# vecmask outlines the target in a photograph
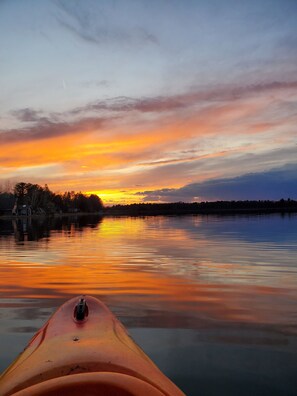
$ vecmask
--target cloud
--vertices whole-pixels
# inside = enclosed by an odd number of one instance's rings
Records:
[[[73,1],[71,3],[60,0],[55,2],[61,12],[56,17],[59,24],[66,30],[80,39],[90,44],[98,45],[115,43],[122,45],[126,43],[137,45],[139,46],[147,43],[157,45],[158,41],[157,37],[145,29],[144,27],[135,25],[134,27],[121,26],[121,18],[115,19],[113,15],[114,9],[108,10],[98,3],[82,2]],[[106,23],[107,18],[109,23]]]
[[[0,144],[9,144],[15,142],[23,142],[39,140],[50,139],[68,135],[74,135],[82,132],[83,131],[90,131],[97,130],[102,128],[105,120],[97,117],[93,118],[86,118],[73,122],[59,121],[55,121],[56,116],[50,117],[39,117],[34,110],[26,109],[14,112],[21,121],[28,122],[34,122],[34,125],[29,127],[22,127],[15,129],[6,130],[0,132]]]
[[[144,197],[144,201],[163,201],[172,202],[176,201],[231,200],[253,200],[266,199],[277,200],[283,198],[297,198],[297,163],[292,164],[288,164],[282,167],[263,172],[246,174],[232,178],[225,178],[209,180],[203,182],[188,184],[181,188],[173,189],[166,188],[152,191],[146,191],[135,193]]]
[[[293,104],[294,87],[297,82],[273,82],[254,86],[242,86],[228,85],[202,90],[196,89],[177,95],[140,98],[118,97],[99,101],[62,113],[49,113],[31,108],[17,109],[13,113],[17,127],[0,131],[0,144],[6,148],[2,150],[0,161],[1,171],[7,178],[16,177],[25,166],[28,178],[37,174],[33,166],[49,166],[55,163],[61,168],[50,176],[55,186],[72,185],[86,191],[97,191],[101,188],[124,189],[140,184],[145,192],[137,195],[137,199],[170,201],[195,199],[195,197],[219,198],[202,184],[205,179],[222,180],[244,173],[261,171],[296,161],[296,109]],[[183,185],[192,186],[186,190],[177,188]],[[196,191],[195,186],[203,187],[202,191]],[[162,187],[174,189],[164,191]]]
[[[20,121],[27,122],[56,123],[60,120],[75,116],[83,117],[87,118],[89,113],[103,112],[105,119],[114,117],[113,113],[122,113],[127,114],[136,112],[140,114],[153,113],[162,115],[164,113],[171,113],[177,116],[179,111],[183,114],[185,110],[192,111],[193,116],[201,114],[211,119],[219,116],[226,112],[244,106],[250,108],[258,106],[259,97],[263,92],[265,100],[269,102],[274,100],[274,95],[291,91],[295,94],[297,86],[297,81],[274,81],[266,84],[246,85],[223,85],[211,87],[207,89],[199,88],[193,88],[181,94],[166,96],[161,96],[143,97],[135,98],[124,96],[115,97],[103,100],[93,101],[83,106],[77,107],[69,111],[62,114],[58,113],[52,113],[47,116],[41,111],[29,108],[19,109],[10,112]],[[288,112],[295,112],[296,107],[292,101],[288,101],[282,100],[279,105]],[[256,131],[258,123],[260,128],[273,126],[274,123],[270,116],[269,122],[263,122],[261,119],[255,126]],[[105,86],[110,83],[105,80],[93,83],[93,85]],[[92,83],[89,81],[84,83],[91,85]]]
[[[96,101],[75,109],[72,112],[76,114],[83,113],[87,111],[98,111],[105,110],[121,112],[137,111],[141,113],[160,113],[182,109],[201,104],[214,104],[218,105],[222,102],[232,102],[244,98],[254,97],[260,94],[265,93],[275,94],[282,91],[295,90],[297,87],[297,81],[274,81],[269,83],[246,85],[223,85],[207,88],[209,89],[197,88],[193,88],[184,93],[168,96],[161,96],[138,98],[133,98],[124,96],[108,99],[104,101]]]
[[[41,119],[41,115],[40,117],[41,112],[33,109],[28,108],[24,108],[24,109],[15,110],[10,113],[19,120],[25,122],[34,122],[42,120]]]

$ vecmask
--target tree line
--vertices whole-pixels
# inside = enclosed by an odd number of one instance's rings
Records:
[[[199,202],[187,203],[183,202],[167,203],[142,203],[123,205],[113,205],[115,206],[105,208],[105,213],[111,215],[128,215],[135,216],[158,215],[172,215],[195,214],[211,214],[246,213],[257,212],[261,213],[268,212],[297,212],[297,201],[287,198],[289,199],[282,199],[278,201],[262,200],[225,201],[205,202]]]
[[[54,193],[48,187],[46,183],[44,187],[37,184],[35,184],[20,182],[15,185],[12,192],[0,192],[0,207],[10,207],[12,202],[19,207],[24,205],[28,206],[33,214],[41,214],[66,213],[85,212],[89,213],[94,212],[101,212],[104,206],[102,200],[97,195],[93,194],[88,196],[80,192],[68,191],[62,194]]]
[[[5,191],[0,189],[0,214],[11,212],[13,206],[21,207],[24,205],[30,207],[31,214],[77,213],[75,212],[93,213],[98,212],[116,216],[119,215],[143,216],[150,215],[170,215],[193,214],[232,213],[271,212],[297,212],[297,201],[289,198],[277,201],[263,200],[224,201],[208,202],[199,202],[187,203],[183,202],[167,203],[139,203],[124,205],[119,204],[109,207],[104,207],[102,200],[96,195],[92,194],[88,196],[80,192],[68,191],[61,194],[52,192],[47,185],[43,187],[37,184],[20,182],[13,187],[9,187],[10,191]]]

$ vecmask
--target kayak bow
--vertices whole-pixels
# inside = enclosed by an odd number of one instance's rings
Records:
[[[24,351],[0,377],[0,395],[5,396],[72,396],[79,395],[140,396],[180,396],[184,395],[155,365],[130,337],[124,327],[104,304],[96,298],[89,296],[84,296],[80,298],[74,298],[63,304],[40,330],[33,337]]]

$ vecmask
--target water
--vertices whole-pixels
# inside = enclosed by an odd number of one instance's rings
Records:
[[[91,294],[103,300],[125,325],[135,340],[166,374],[189,395],[297,395],[297,215],[260,215],[254,216],[191,216],[175,217],[115,218],[74,217],[51,220],[33,219],[28,222],[0,220],[0,352],[0,371],[4,370],[23,348],[34,333],[60,304],[71,297],[80,294]]]

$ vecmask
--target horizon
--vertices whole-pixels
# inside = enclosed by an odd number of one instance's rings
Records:
[[[215,200],[215,199],[206,200],[186,201],[163,201],[161,202],[156,200],[151,202],[149,201],[134,202],[124,203],[116,202],[112,204],[105,204],[100,195],[91,193],[87,194],[80,191],[73,191],[55,192],[51,191],[50,187],[46,182],[42,185],[37,184],[33,184],[29,182],[20,182],[13,186],[9,181],[4,186],[0,184],[0,198],[2,195],[6,196],[15,197],[16,202],[18,200],[19,192],[16,192],[15,188],[17,187],[17,184],[22,184],[26,185],[25,188],[25,197],[33,193],[28,193],[28,186],[40,188],[43,192],[46,188],[47,189],[56,196],[63,196],[71,194],[73,197],[82,195],[89,198],[94,195],[98,197],[100,201],[104,208],[111,208],[115,206],[151,205],[177,205],[190,206],[193,204],[215,204],[230,203],[235,206],[240,203],[245,203],[249,204],[253,203],[260,204],[265,203],[269,204],[281,202],[282,204],[286,202],[292,204],[296,203],[295,199],[292,199],[289,195],[287,198],[283,197],[278,199],[264,199],[256,200],[247,198],[238,200],[228,199]],[[261,206],[262,210],[266,208]],[[245,209],[243,206],[241,209]],[[278,207],[273,209],[279,209]],[[266,207],[268,210],[269,206]],[[1,207],[1,201],[0,204]]]
[[[80,191],[85,194],[97,194],[106,205],[152,202],[198,201],[297,198],[297,151],[296,114],[297,93],[296,52],[297,34],[295,17],[297,4],[288,0],[252,1],[246,4],[232,0],[223,3],[217,0],[181,3],[177,1],[116,1],[112,2],[47,0],[40,2],[15,0],[0,2],[0,84],[1,88],[0,141],[0,184],[24,181],[42,185],[45,179],[53,192]]]

